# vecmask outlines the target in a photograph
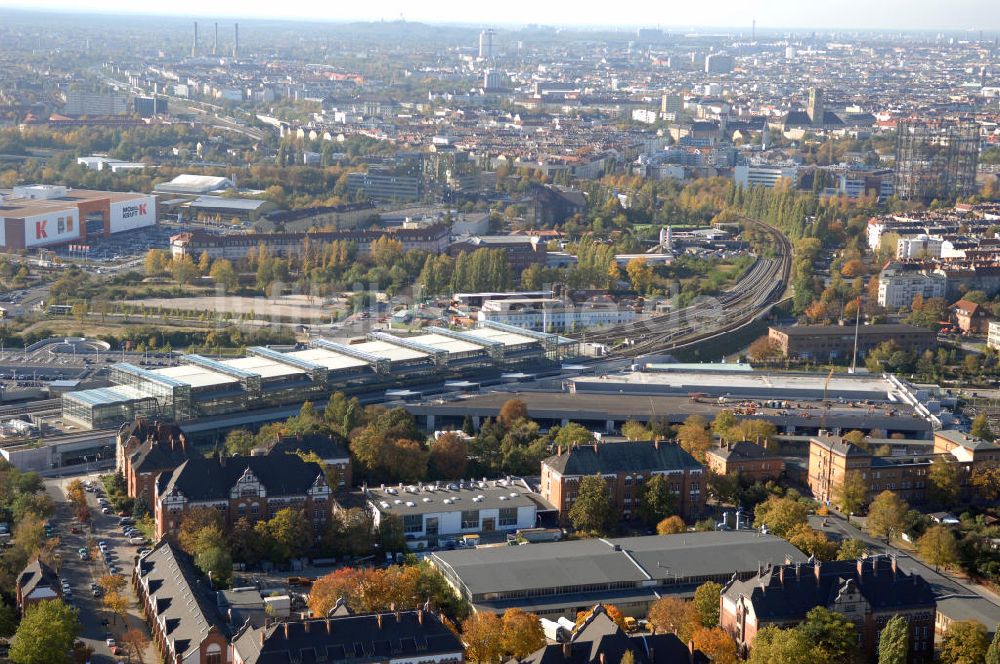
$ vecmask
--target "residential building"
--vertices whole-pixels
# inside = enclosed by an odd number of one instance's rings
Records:
[[[806,563],[806,556],[784,539],[746,529],[737,531],[696,532],[673,535],[599,539],[595,538],[505,547],[480,547],[473,549],[434,552],[427,558],[444,576],[445,580],[478,611],[502,613],[509,608],[518,608],[552,620],[562,615],[574,620],[578,612],[590,609],[597,603],[613,604],[627,616],[645,617],[650,605],[662,596],[691,597],[698,586],[706,581],[726,583],[735,575],[739,578],[750,578],[759,572],[761,564]]]
[[[536,236],[481,235],[457,240],[448,247],[448,254],[454,257],[458,256],[462,253],[471,253],[479,249],[493,249],[505,251],[511,275],[515,280],[519,280],[521,273],[532,264],[544,265],[547,257],[546,243]]]
[[[334,615],[325,617],[277,622],[265,626],[244,628],[232,640],[230,664],[287,664],[291,661],[312,664],[318,662],[349,662],[357,664],[460,664],[465,661],[463,642],[446,626],[438,615],[428,610],[413,610],[351,615]]]
[[[982,335],[987,333],[990,315],[987,309],[979,304],[962,298],[948,308],[952,317],[963,334]]]
[[[859,360],[883,343],[889,341],[895,342],[901,350],[921,352],[927,348],[937,348],[937,337],[933,330],[905,324],[878,324],[861,326],[817,325],[799,325],[769,328],[769,338],[776,343],[787,357],[820,360],[851,359],[854,352],[856,339]]]
[[[587,618],[572,634],[569,640],[559,643],[548,644],[523,659],[513,659],[507,664],[550,664],[556,662],[571,664],[605,664],[622,661],[626,651],[630,651],[635,664],[708,664],[709,658],[693,647],[693,643],[684,644],[675,634],[669,633],[630,636],[610,617],[603,605],[598,604],[590,612]]]
[[[541,496],[557,508],[561,521],[568,521],[570,508],[576,498],[580,481],[585,476],[600,474],[607,482],[612,501],[618,513],[627,520],[636,516],[645,481],[656,475],[664,476],[670,489],[677,497],[677,511],[688,520],[701,515],[704,509],[706,494],[704,468],[676,442],[654,441],[579,445],[565,450],[560,447],[557,454],[542,461],[541,476]]]
[[[772,566],[745,580],[734,579],[724,587],[720,605],[720,626],[736,640],[743,655],[751,651],[757,633],[766,626],[791,627],[804,621],[809,610],[821,606],[842,615],[855,625],[861,650],[868,662],[876,659],[880,632],[889,620],[898,614],[907,621],[909,633],[907,663],[912,664],[929,664],[933,661],[936,600],[932,587],[920,576],[906,573],[898,568],[895,558],[877,556],[855,561],[836,561]]]
[[[910,307],[915,297],[919,295],[925,299],[944,297],[948,290],[948,278],[942,274],[926,271],[920,265],[912,264],[890,263],[880,273],[877,301],[879,305],[891,310],[896,310]]]
[[[48,600],[62,599],[63,595],[59,577],[55,570],[37,558],[32,561],[20,572],[15,582],[16,607],[22,613],[33,604]]]
[[[117,470],[124,477],[128,496],[137,499],[141,497],[151,510],[154,503],[156,481],[160,474],[171,472],[192,456],[199,455],[188,442],[186,436],[176,424],[154,421],[144,418],[137,418],[126,428],[119,431],[117,438]]]
[[[949,453],[961,462],[968,462],[978,466],[986,464],[1000,463],[1000,444],[975,437],[965,432],[951,429],[934,431],[934,452],[938,454]]]
[[[220,510],[228,527],[244,516],[252,521],[267,520],[281,509],[290,507],[302,510],[318,528],[329,520],[331,509],[331,490],[326,482],[322,468],[318,464],[304,461],[294,453],[262,456],[205,457],[188,459],[174,470],[160,475],[154,500],[157,538],[177,532],[187,512],[196,507],[207,507]]]
[[[138,558],[132,576],[133,585],[152,635],[152,642],[165,662],[172,664],[226,664],[231,661],[228,655],[230,634],[215,601],[210,584],[201,578],[190,557],[167,540],[161,540],[150,553]]]
[[[995,350],[1000,349],[1000,322],[994,321],[989,321],[987,329],[987,346],[990,348]]]
[[[745,441],[728,443],[724,442],[720,446],[710,448],[706,453],[706,467],[711,471],[720,475],[736,475],[750,482],[773,480],[780,478],[784,474],[785,466],[784,460],[780,456],[772,454],[763,446],[753,442]]]
[[[125,95],[113,93],[96,93],[71,90],[63,93],[64,105],[61,110],[62,114],[70,117],[83,116],[104,116],[125,115],[128,111],[128,100]]]
[[[942,252],[943,240],[938,237],[932,237],[922,234],[915,237],[906,237],[900,238],[897,242],[896,258],[899,260],[922,259],[927,258],[940,258]]]
[[[509,532],[537,526],[537,513],[548,509],[543,500],[522,481],[503,479],[487,481],[463,480],[423,485],[366,487],[363,492],[376,526],[384,519],[393,516],[401,519],[405,535],[412,549],[438,545],[438,541],[451,540],[466,534]]]
[[[728,73],[732,71],[735,63],[734,57],[730,55],[722,53],[714,53],[705,57],[705,73]]]
[[[825,502],[835,502],[845,484],[851,476],[858,476],[866,487],[866,503],[885,490],[892,490],[913,505],[926,502],[928,486],[927,475],[933,463],[944,461],[958,464],[963,498],[970,498],[970,478],[975,469],[984,465],[1000,463],[1000,445],[973,437],[963,432],[954,430],[939,430],[934,433],[933,453],[898,456],[877,456],[839,437],[822,433],[810,440],[808,472],[808,483],[815,499]]]

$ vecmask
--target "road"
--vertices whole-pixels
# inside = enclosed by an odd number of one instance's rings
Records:
[[[100,485],[97,473],[76,475],[45,480],[45,489],[57,504],[57,512],[53,519],[60,542],[61,565],[58,570],[61,577],[69,582],[73,593],[71,601],[80,611],[80,618],[83,628],[81,639],[96,651],[90,662],[94,664],[104,664],[122,661],[122,657],[113,656],[105,641],[108,631],[118,640],[129,628],[139,628],[149,637],[149,631],[138,609],[137,599],[129,580],[137,549],[126,541],[117,525],[119,516],[103,515],[100,511],[95,494],[87,493],[93,516],[92,533],[74,534],[70,531],[75,518],[66,496],[66,488],[73,479],[89,479]],[[127,580],[125,593],[129,602],[129,613],[124,624],[120,618],[116,624],[111,615],[101,606],[101,600],[91,595],[90,584],[109,572],[98,556],[86,561],[81,560],[77,552],[80,547],[90,548],[100,540],[106,541],[112,552],[112,558],[119,566],[120,572]],[[150,644],[144,662],[160,661],[154,648]]]
[[[908,552],[887,544],[882,540],[870,536],[860,528],[862,518],[854,517],[849,525],[846,519],[832,513],[829,517],[810,517],[810,525],[819,530],[840,537],[861,540],[872,553],[891,554],[896,557],[899,568],[908,573],[916,573],[923,577],[932,587],[937,597],[952,595],[977,595],[1000,607],[1000,595],[981,585],[969,582],[943,573],[924,563]],[[828,525],[822,526],[824,519]]]

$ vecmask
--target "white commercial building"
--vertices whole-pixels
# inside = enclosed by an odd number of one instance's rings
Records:
[[[443,539],[453,539],[463,535],[497,532],[513,532],[520,529],[535,527],[539,507],[546,504],[520,480],[502,479],[488,481],[456,480],[446,484],[406,485],[371,487],[365,489],[365,498],[373,514],[376,528],[386,517],[395,516],[401,520],[405,536],[412,548],[423,548],[428,545],[434,545]]]
[[[917,295],[921,296],[925,299],[945,296],[947,289],[947,279],[943,274],[931,273],[918,269],[907,269],[897,264],[891,264],[882,270],[879,278],[878,301],[879,305],[891,310],[895,310],[910,306]]]
[[[734,170],[734,179],[736,184],[744,188],[752,186],[763,186],[769,188],[773,188],[779,180],[786,180],[792,183],[796,183],[798,172],[798,166],[793,163],[769,164],[757,163],[737,165]]]
[[[478,314],[478,320],[505,324],[537,331],[556,333],[634,322],[636,314],[632,309],[611,303],[586,303],[577,305],[553,298],[513,298],[502,300],[489,300],[484,302]]]

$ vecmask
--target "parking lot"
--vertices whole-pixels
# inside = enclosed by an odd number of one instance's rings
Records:
[[[96,493],[87,493],[92,515],[91,527],[77,527],[65,490],[73,479],[89,480],[100,487],[97,474],[46,480],[46,491],[57,502],[57,512],[51,520],[55,536],[60,538],[59,552],[61,560],[57,569],[62,579],[69,584],[70,594],[66,599],[79,609],[83,631],[80,638],[96,651],[91,660],[94,664],[127,661],[127,656],[113,655],[106,639],[110,637],[119,640],[127,630],[134,627],[142,629],[148,635],[148,630],[138,610],[136,596],[132,589],[130,577],[140,547],[129,542],[118,526],[119,516],[102,514]],[[116,619],[102,606],[101,600],[92,593],[91,586],[111,570],[96,550],[96,543],[105,541],[110,563],[127,580],[123,593],[128,600],[129,610],[126,620]],[[150,646],[144,661],[158,661],[154,648]],[[84,560],[79,554],[81,547],[89,553]]]

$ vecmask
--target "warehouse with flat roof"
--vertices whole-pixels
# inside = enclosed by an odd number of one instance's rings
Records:
[[[115,192],[75,189],[63,186],[38,184],[22,186],[0,191],[0,251],[11,251],[55,246],[75,242],[81,242],[98,235],[105,236],[155,225],[157,221],[156,196],[131,192]]]
[[[768,565],[806,563],[807,557],[784,539],[752,531],[686,532],[675,535],[604,539],[589,539],[508,547],[434,552],[429,559],[458,593],[471,602],[476,610],[501,613],[508,608],[518,608],[549,618],[564,616],[571,618],[600,602],[615,604],[626,615],[645,616],[649,605],[663,595],[688,596],[705,581],[727,582],[734,577],[749,578]]]

